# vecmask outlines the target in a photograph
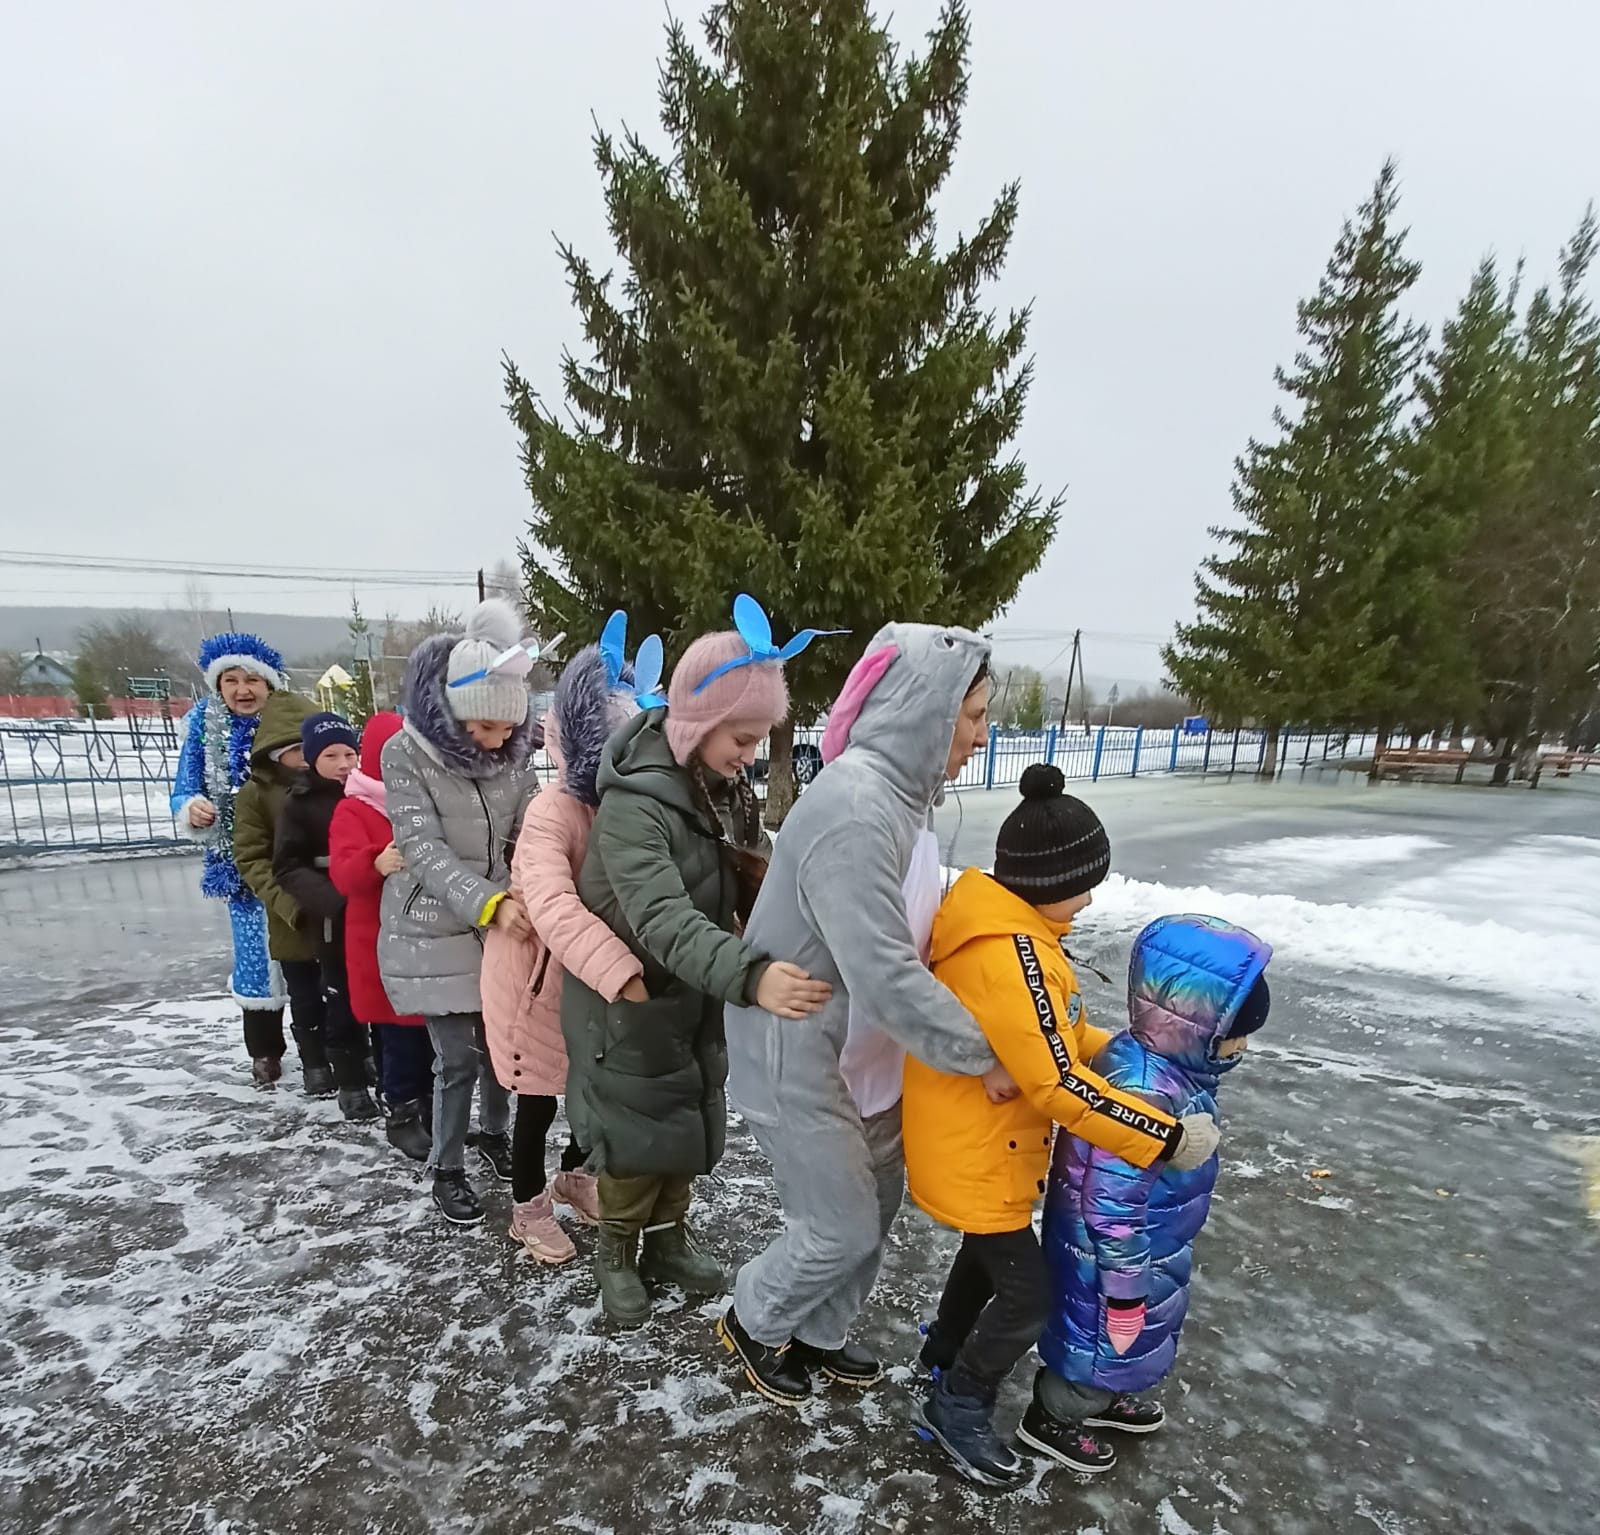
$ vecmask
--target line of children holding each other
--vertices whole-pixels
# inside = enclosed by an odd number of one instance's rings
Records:
[[[292,695],[268,698],[239,821],[277,823],[270,860],[242,835],[239,867],[264,903],[296,1007],[311,996],[296,910],[319,921],[323,1050],[348,1117],[372,1115],[348,1018],[377,1025],[390,1139],[433,1169],[433,1199],[450,1222],[476,1224],[485,1212],[464,1168],[468,1148],[513,1191],[510,1233],[536,1261],[558,1265],[576,1256],[555,1207],[598,1229],[596,1271],[607,1316],[626,1326],[648,1318],[652,1283],[721,1294],[728,1280],[687,1224],[692,1178],[713,1169],[725,1149],[725,1007],[755,1007],[799,1026],[828,1001],[828,985],[752,949],[743,937],[768,845],[746,772],[760,743],[788,712],[779,653],[744,631],[703,636],[683,656],[665,700],[627,665],[617,627],[565,666],[543,733],[558,779],[536,798],[524,648],[514,613],[491,601],[472,614],[465,636],[425,640],[408,665],[404,718],[375,716],[360,747],[342,720],[301,710],[299,740],[289,738]],[[1043,1363],[1017,1439],[1031,1452],[1081,1472],[1104,1471],[1116,1458],[1101,1432],[1150,1433],[1163,1424],[1161,1407],[1135,1397],[1170,1372],[1187,1304],[1191,1243],[1205,1219],[1217,1169],[1215,1134],[1178,1154],[1180,1128],[1214,1112],[1216,1085],[1267,1017],[1266,944],[1213,918],[1166,917],[1138,937],[1130,971],[1130,1027],[1114,1036],[1087,1023],[1065,939],[1111,865],[1105,829],[1051,766],[1024,774],[1021,803],[1000,830],[993,875],[968,870],[931,918],[932,970],[974,1016],[1004,1070],[985,1078],[948,1075],[909,1058],[904,1075],[905,1158],[913,1200],[963,1239],[920,1356],[933,1378],[918,1424],[974,1482],[1010,1486],[1022,1464],[992,1426],[999,1385],[1037,1344]],[[784,1350],[740,1351],[751,1383],[775,1400],[802,1400],[797,1370],[865,1387],[881,1377],[879,1366],[833,1370]],[[554,1179],[547,1178],[545,1141],[564,1091],[570,1135]],[[319,1087],[317,1054],[301,1039],[308,1089]],[[1033,1209],[1045,1195],[1044,1247],[1034,1233]]]

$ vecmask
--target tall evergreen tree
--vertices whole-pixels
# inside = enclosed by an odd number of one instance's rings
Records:
[[[1258,719],[1268,728],[1270,745],[1262,771],[1274,772],[1278,732],[1285,723],[1343,721],[1372,717],[1380,708],[1399,639],[1387,622],[1394,584],[1403,575],[1397,519],[1403,515],[1395,450],[1423,332],[1400,316],[1398,304],[1421,270],[1403,254],[1405,231],[1396,226],[1396,169],[1386,162],[1355,222],[1346,221],[1316,294],[1298,304],[1298,331],[1303,343],[1291,367],[1274,373],[1290,402],[1273,410],[1280,438],[1272,444],[1253,439],[1237,463],[1232,498],[1239,524],[1211,529],[1226,551],[1208,558],[1197,578],[1198,622],[1180,627],[1165,660],[1176,688],[1225,720]]]
[[[1416,728],[1485,723],[1484,652],[1493,645],[1494,616],[1504,593],[1504,568],[1490,546],[1516,505],[1526,473],[1516,308],[1520,271],[1503,290],[1494,259],[1485,257],[1454,317],[1443,326],[1439,344],[1430,351],[1418,382],[1419,409],[1404,446],[1411,583],[1395,619],[1403,661],[1392,680],[1393,717]]]
[[[1584,290],[1600,238],[1592,208],[1563,252],[1556,286],[1541,286],[1529,305],[1514,371],[1523,466],[1512,493],[1486,503],[1463,569],[1474,593],[1473,643],[1484,693],[1483,726],[1502,743],[1501,782],[1516,751],[1530,758],[1547,732],[1567,729],[1586,711],[1594,695],[1600,646],[1600,320]]]
[[[534,506],[524,558],[532,608],[545,629],[590,635],[611,606],[627,605],[640,633],[659,628],[674,644],[727,621],[733,595],[747,588],[766,605],[780,638],[808,625],[854,629],[857,644],[816,644],[789,668],[797,718],[814,717],[832,698],[863,638],[888,618],[983,625],[1008,603],[1051,541],[1060,506],[1028,492],[1024,464],[1009,453],[1030,383],[1026,310],[999,321],[981,305],[982,287],[1000,271],[1015,227],[1019,188],[1009,185],[974,233],[938,249],[933,204],[952,167],[968,82],[969,20],[961,0],[949,0],[921,58],[903,58],[864,0],[722,0],[706,16],[707,59],[671,24],[660,82],[661,119],[673,150],[664,160],[633,134],[595,139],[612,235],[627,271],[619,292],[567,246],[561,250],[592,358],[562,364],[570,422],[545,406],[508,360],[505,381]],[[787,807],[790,736],[773,738],[773,818]]]

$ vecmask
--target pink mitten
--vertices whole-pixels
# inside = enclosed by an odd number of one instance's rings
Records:
[[[1107,1315],[1107,1331],[1110,1344],[1114,1352],[1120,1356],[1126,1354],[1140,1335],[1145,1322],[1146,1308],[1143,1299],[1131,1304],[1108,1304]]]

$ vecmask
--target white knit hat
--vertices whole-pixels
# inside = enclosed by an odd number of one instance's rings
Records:
[[[452,714],[459,720],[494,720],[520,725],[526,720],[530,700],[524,678],[513,675],[482,676],[493,662],[522,638],[522,626],[516,611],[502,599],[492,598],[480,603],[468,618],[464,638],[453,647],[448,658],[446,695]],[[457,680],[476,678],[457,687]]]

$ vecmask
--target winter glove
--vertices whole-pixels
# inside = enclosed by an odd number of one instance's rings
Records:
[[[1179,1122],[1182,1134],[1177,1146],[1170,1159],[1170,1166],[1175,1170],[1185,1172],[1199,1168],[1216,1152],[1220,1142],[1220,1133],[1212,1116],[1208,1113],[1185,1115]]]
[[[1125,1355],[1140,1335],[1145,1323],[1146,1303],[1142,1298],[1130,1300],[1108,1299],[1106,1324],[1109,1342],[1114,1352],[1119,1356]]]

